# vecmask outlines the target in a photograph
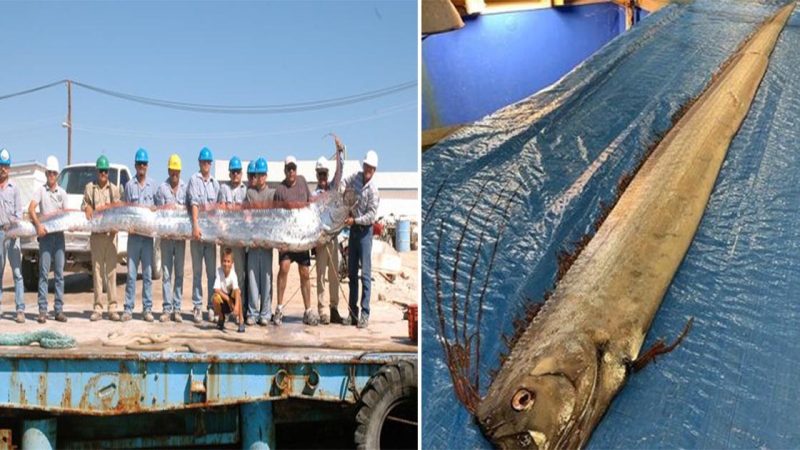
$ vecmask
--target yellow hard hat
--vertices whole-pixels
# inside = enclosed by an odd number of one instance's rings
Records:
[[[181,167],[181,160],[178,154],[173,154],[169,157],[168,162],[168,169],[171,170],[182,170]]]

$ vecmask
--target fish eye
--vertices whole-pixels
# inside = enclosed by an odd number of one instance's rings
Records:
[[[521,388],[516,392],[512,398],[511,405],[514,410],[519,411],[523,411],[528,409],[534,405],[535,399],[535,393],[532,392],[524,388]]]

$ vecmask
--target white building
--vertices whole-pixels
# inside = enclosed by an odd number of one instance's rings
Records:
[[[374,180],[379,189],[381,199],[378,212],[378,217],[398,216],[405,216],[414,221],[419,221],[420,200],[419,191],[419,172],[399,172],[383,171],[379,169],[375,173]],[[316,174],[315,170],[316,160],[298,160],[298,174],[303,176],[309,184],[310,190],[314,190],[316,186]],[[282,159],[281,161],[268,161],[268,184],[274,188],[284,179]],[[229,180],[228,166],[229,160],[214,160],[214,176],[221,182]],[[362,168],[359,160],[347,160],[344,164],[344,177],[357,172]],[[335,161],[329,161],[330,176],[332,179],[335,169]],[[245,173],[248,161],[242,160],[242,165]],[[243,180],[246,181],[246,174],[243,174]]]
[[[45,184],[47,180],[46,175],[45,166],[39,162],[33,161],[27,161],[18,163],[12,163],[9,172],[9,176],[17,185],[20,195],[24,211],[26,211],[36,189],[40,186]]]

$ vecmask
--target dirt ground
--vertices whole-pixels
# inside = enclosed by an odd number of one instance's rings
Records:
[[[184,322],[180,324],[172,322],[162,323],[158,322],[162,306],[162,285],[160,280],[153,282],[152,297],[155,322],[147,323],[142,320],[142,280],[138,279],[133,321],[123,323],[106,320],[90,322],[93,300],[91,275],[84,273],[65,273],[65,309],[69,322],[60,324],[52,319],[53,297],[52,274],[48,299],[50,315],[47,324],[37,324],[37,293],[25,292],[26,323],[21,325],[14,322],[13,283],[9,264],[3,274],[3,291],[0,303],[0,333],[15,333],[46,329],[68,334],[78,341],[78,351],[111,354],[122,351],[139,336],[167,335],[175,337],[165,351],[188,351],[180,345],[194,341],[186,336],[201,338],[203,348],[210,352],[267,351],[276,348],[303,348],[309,351],[331,350],[388,351],[415,352],[417,347],[408,338],[408,323],[404,318],[405,306],[418,303],[419,268],[417,251],[401,253],[403,272],[391,281],[377,272],[373,272],[370,324],[366,330],[338,324],[307,326],[302,323],[303,307],[298,271],[293,263],[289,276],[285,297],[287,301],[283,326],[250,326],[243,335],[236,332],[236,324],[228,321],[225,332],[214,329],[215,325],[205,321],[198,326],[191,321],[191,262],[187,247],[182,305]],[[123,304],[127,267],[118,266],[116,291],[120,313]],[[341,284],[339,313],[346,316],[348,284],[346,280]],[[312,259],[311,282],[311,306],[316,309],[315,265]],[[277,264],[273,264],[273,312],[276,304],[275,280],[277,276]],[[277,252],[273,258],[277,263]]]

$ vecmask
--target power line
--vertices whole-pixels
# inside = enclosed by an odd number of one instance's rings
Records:
[[[45,89],[59,85],[66,82],[66,80],[62,80],[54,82],[48,84],[29,89],[13,93],[0,96],[0,100],[3,100],[15,97],[32,93]]]
[[[416,107],[416,102],[396,105],[377,111],[370,115],[333,122],[322,123],[298,128],[269,131],[238,131],[203,133],[168,133],[118,128],[111,128],[77,124],[73,124],[73,129],[94,134],[99,134],[126,137],[136,137],[191,140],[228,139],[238,139],[292,134],[322,129],[327,129],[369,121],[388,116],[398,112]]]
[[[279,104],[251,105],[231,105],[192,103],[161,99],[130,94],[75,81],[70,81],[74,85],[105,95],[125,100],[158,107],[194,112],[229,114],[273,114],[312,111],[326,109],[358,103],[390,95],[417,87],[417,81],[410,81],[360,93],[339,97],[310,101]],[[0,96],[0,100],[3,100],[32,93],[65,83],[69,80],[62,80],[29,89]]]
[[[264,105],[220,105],[182,102],[140,96],[107,89],[79,82],[72,82],[76,85],[95,92],[129,101],[172,109],[196,112],[230,114],[272,114],[320,110],[362,102],[389,95],[416,87],[416,81],[407,82],[357,94],[321,100],[280,104]]]

